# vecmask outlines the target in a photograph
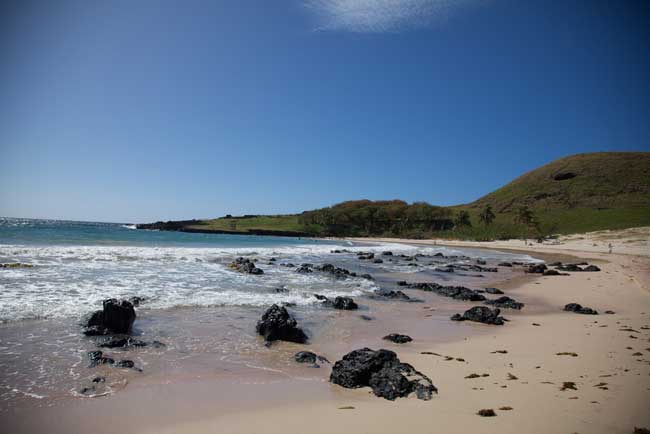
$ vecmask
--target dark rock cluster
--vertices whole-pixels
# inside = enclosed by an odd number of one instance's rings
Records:
[[[388,335],[383,337],[384,340],[388,340],[394,343],[400,344],[407,343],[412,341],[411,337],[407,335],[395,333],[392,333]]]
[[[328,297],[318,294],[313,294],[317,299],[323,302],[323,305],[336,309],[343,310],[354,310],[358,309],[358,305],[354,301],[352,298],[348,297],[337,296],[334,300],[328,298]]]
[[[229,268],[233,269],[241,273],[247,274],[260,275],[264,273],[263,270],[256,267],[254,262],[247,258],[239,257],[229,264]]]
[[[294,360],[299,363],[308,363],[315,367],[320,367],[317,362],[330,363],[325,357],[321,356],[309,351],[300,351],[294,355]]]
[[[88,336],[92,336],[114,334],[129,334],[133,323],[136,317],[136,314],[132,303],[126,300],[108,299],[103,301],[102,310],[96,311],[90,315],[85,324],[84,334]]]
[[[577,303],[570,303],[566,305],[565,306],[563,310],[581,314],[595,315],[599,313],[597,311],[593,309],[588,307],[584,307],[581,305]]]
[[[413,289],[417,289],[425,291],[433,292],[439,295],[452,298],[457,300],[470,301],[482,301],[486,300],[485,296],[474,290],[460,286],[446,286],[435,283],[414,283],[398,282],[398,285],[403,286]]]
[[[274,304],[266,311],[256,325],[256,330],[258,334],[262,335],[267,342],[279,340],[294,342],[299,343],[304,343],[309,339],[301,328],[297,327],[297,322],[288,312],[286,308]]]
[[[394,400],[399,397],[404,397],[414,392],[419,399],[428,400],[432,398],[433,393],[437,393],[437,389],[428,377],[414,369],[410,364],[402,363],[394,352],[382,349],[376,351],[368,348],[363,348],[349,353],[334,364],[330,377],[331,382],[346,388],[371,387],[375,395],[390,400]]]
[[[486,300],[485,303],[486,304],[495,306],[499,308],[505,308],[521,310],[524,306],[524,303],[519,302],[507,296],[503,296],[493,300]]]
[[[493,309],[483,306],[475,306],[464,312],[463,315],[456,314],[451,317],[451,320],[456,321],[465,321],[465,320],[495,325],[504,325],[504,318],[500,316],[500,308]]]

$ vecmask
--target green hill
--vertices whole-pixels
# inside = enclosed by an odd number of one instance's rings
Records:
[[[524,174],[503,187],[469,204],[453,207],[457,210],[467,210],[476,221],[481,210],[490,205],[496,215],[493,230],[495,237],[501,232],[504,236],[517,231],[514,219],[521,206],[528,206],[533,212],[545,233],[575,233],[606,229],[619,229],[638,226],[650,225],[650,153],[636,152],[603,152],[574,155],[557,160]],[[464,230],[465,235],[469,236],[472,230]]]
[[[526,236],[530,237],[642,226],[650,226],[650,152],[604,152],[574,155],[557,160],[524,174],[501,188],[469,204],[447,207],[439,207],[420,202],[409,204],[401,200],[383,201],[356,200],[294,215],[224,217],[216,219],[175,222],[161,222],[138,226],[145,229],[180,230],[192,232],[207,232],[276,235],[351,236],[392,236],[418,238],[443,237],[483,240]],[[491,208],[495,218],[489,224],[481,220],[480,215],[487,207]],[[520,220],[523,206],[530,220],[527,225]]]

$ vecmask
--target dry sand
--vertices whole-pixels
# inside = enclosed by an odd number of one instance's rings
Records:
[[[321,381],[262,381],[196,381],[188,383],[129,388],[113,397],[87,400],[71,407],[44,409],[31,413],[13,432],[37,432],[47,425],[49,432],[241,433],[323,433],[467,433],[632,433],[635,427],[650,428],[650,252],[648,248],[649,230],[645,229],[621,233],[591,234],[559,240],[562,244],[525,246],[521,240],[490,243],[444,243],[453,245],[505,249],[522,248],[547,259],[572,255],[598,265],[603,271],[559,276],[517,278],[501,286],[508,295],[527,304],[522,312],[503,312],[511,321],[500,327],[464,322],[454,324],[463,330],[465,338],[453,342],[434,344],[415,342],[399,346],[388,343],[382,346],[395,350],[403,361],[409,362],[432,379],[440,393],[430,401],[421,401],[411,397],[392,402],[375,397],[368,388],[349,390]],[[582,315],[561,311],[568,302],[577,302],[598,310],[600,315]],[[481,417],[476,414],[479,409],[494,409],[497,417]],[[576,389],[561,390],[564,382],[574,382]],[[607,254],[610,241],[614,246],[614,254]],[[467,379],[473,373],[490,376]],[[412,243],[424,241],[390,240]],[[421,354],[422,350],[438,354]]]

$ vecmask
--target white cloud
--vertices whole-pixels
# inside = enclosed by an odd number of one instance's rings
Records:
[[[448,17],[450,13],[469,3],[476,3],[476,0],[304,0],[303,3],[306,8],[315,15],[318,23],[316,30],[345,31],[363,33],[397,32],[405,30],[429,26],[444,20]]]

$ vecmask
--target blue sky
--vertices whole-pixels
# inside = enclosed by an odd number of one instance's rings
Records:
[[[127,222],[217,216],[225,214],[298,212],[350,199],[400,199],[446,205],[472,201],[531,169],[565,155],[592,151],[650,150],[649,83],[650,3],[643,1],[394,0],[176,1],[153,0],[96,2],[80,1],[37,2],[8,0],[0,6],[0,215]]]

